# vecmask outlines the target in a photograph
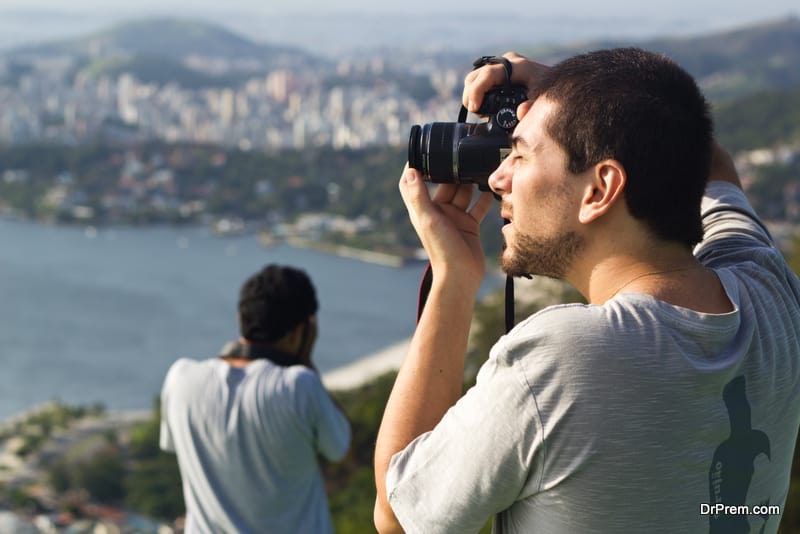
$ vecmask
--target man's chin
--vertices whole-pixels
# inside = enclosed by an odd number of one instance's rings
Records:
[[[509,246],[501,252],[499,260],[500,267],[504,271],[506,275],[513,277],[519,277],[528,276],[532,273],[528,272],[527,266],[521,264],[513,253],[513,251]]]

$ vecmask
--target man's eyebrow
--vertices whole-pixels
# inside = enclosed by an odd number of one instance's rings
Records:
[[[512,135],[510,140],[511,148],[515,150],[529,148],[529,144],[522,136],[518,135]]]

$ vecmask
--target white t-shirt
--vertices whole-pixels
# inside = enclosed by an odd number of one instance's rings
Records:
[[[177,452],[187,513],[186,533],[330,533],[333,529],[317,455],[336,461],[344,456],[349,446],[350,428],[346,417],[334,404],[316,373],[303,366],[280,367],[267,360],[256,360],[242,368],[233,367],[220,358],[201,361],[180,358],[169,370],[161,393],[162,413],[160,444],[163,449]]]
[[[735,309],[731,314],[706,314],[671,305],[646,294],[625,291],[601,306],[572,304],[550,307],[526,319],[495,344],[474,385],[431,432],[425,433],[392,458],[386,482],[390,505],[407,533],[466,533],[478,531],[495,513],[494,532],[529,534],[777,532],[780,516],[722,512],[715,505],[785,505],[791,466],[800,417],[800,284],[754,215],[742,192],[730,183],[712,182],[703,203],[705,238],[695,251],[700,261],[717,272]]]

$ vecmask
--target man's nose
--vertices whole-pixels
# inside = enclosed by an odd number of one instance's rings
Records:
[[[510,192],[510,182],[509,178],[510,174],[508,170],[508,157],[506,157],[489,177],[488,180],[488,184],[493,192],[499,195]]]

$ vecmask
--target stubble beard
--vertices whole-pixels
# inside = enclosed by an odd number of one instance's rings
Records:
[[[507,247],[500,255],[500,265],[506,274],[513,277],[518,277],[528,275],[540,275],[562,280],[575,257],[583,247],[584,243],[581,237],[570,231],[552,237],[536,238],[527,235],[517,234],[513,247]]]

